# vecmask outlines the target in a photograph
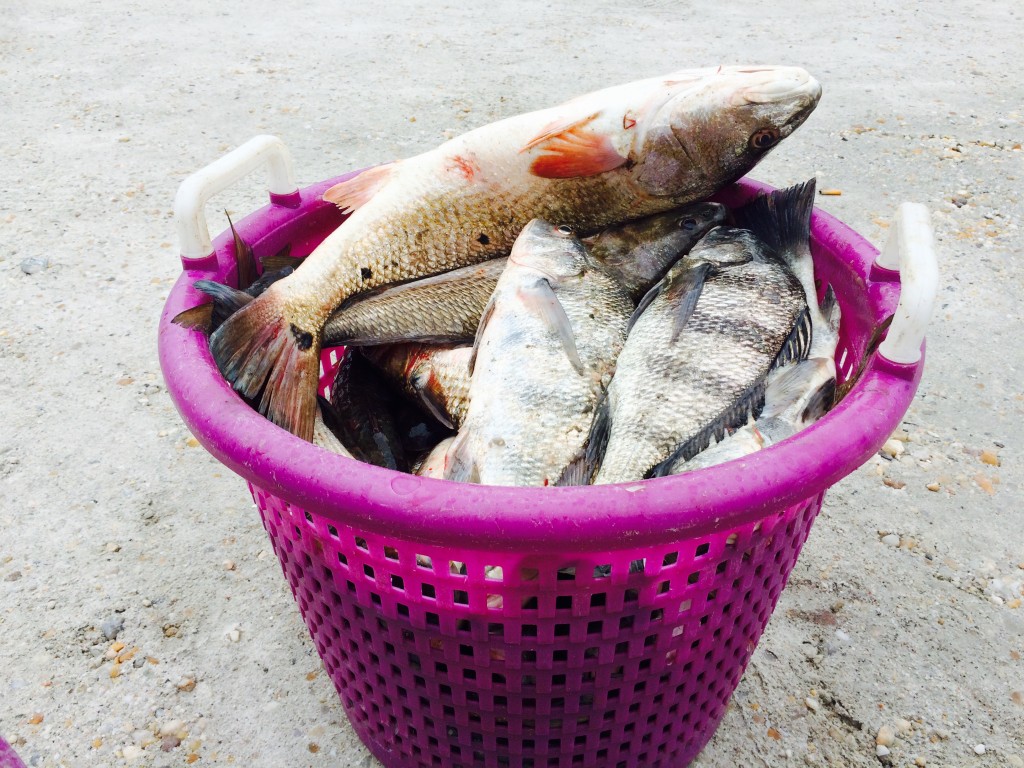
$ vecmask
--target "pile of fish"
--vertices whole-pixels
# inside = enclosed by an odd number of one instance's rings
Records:
[[[209,329],[211,351],[224,376],[271,421],[330,450],[385,467],[458,481],[504,485],[572,485],[626,482],[678,473],[736,458],[790,436],[823,414],[837,397],[834,364],[840,311],[830,291],[819,307],[808,240],[814,182],[762,196],[734,212],[706,199],[744,174],[805,120],[820,99],[820,85],[802,69],[790,67],[724,67],[686,71],[595,92],[557,107],[485,125],[417,157],[364,170],[323,195],[352,215],[304,260],[265,259],[263,276],[239,272],[240,290],[202,280],[195,285],[214,299],[176,320]],[[320,349],[347,346],[329,401],[316,395]],[[244,244],[235,236],[240,261],[254,263]]]

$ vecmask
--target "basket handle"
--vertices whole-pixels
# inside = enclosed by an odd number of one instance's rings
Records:
[[[184,269],[203,268],[214,252],[205,215],[204,206],[211,197],[262,165],[268,166],[268,185],[272,203],[294,207],[299,204],[299,193],[295,182],[291,153],[279,138],[269,135],[259,135],[188,177],[179,185],[174,204],[175,224],[181,248],[180,255]]]
[[[933,232],[928,211],[923,204],[903,202],[898,209],[894,227],[884,248],[876,260],[876,265],[885,270],[899,270],[901,285],[899,302],[886,337],[878,351],[881,356],[894,363],[911,365],[919,361],[926,328],[933,311],[938,285],[938,269],[934,246]]]

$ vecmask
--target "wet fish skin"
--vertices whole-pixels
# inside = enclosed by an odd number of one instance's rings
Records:
[[[583,241],[593,256],[615,274],[627,290],[634,301],[639,301],[648,290],[663,277],[674,262],[687,253],[711,229],[726,222],[727,209],[719,203],[699,202],[609,228]]]
[[[471,381],[469,407],[464,422],[446,457],[446,479],[497,485],[555,485],[563,482],[567,469],[582,455],[597,402],[601,399],[614,368],[614,358],[625,340],[626,324],[633,305],[625,290],[566,228],[535,219],[520,234],[480,326]]]
[[[660,287],[664,287],[635,320],[618,361],[616,373],[595,424],[593,443],[607,443],[594,484],[634,481],[661,474],[681,457],[692,457],[729,428],[741,425],[761,409],[766,375],[785,349],[795,359],[805,355],[810,336],[803,290],[791,272],[750,232],[729,227],[714,228],[691,252],[689,256],[670,270]],[[705,276],[698,297],[678,339],[673,343],[681,305],[692,300],[693,287],[683,277],[702,269]]]
[[[468,345],[397,344],[365,347],[359,350],[389,382],[405,394],[408,398],[449,428],[458,429],[463,422],[468,407],[470,387],[470,374],[469,363],[473,348]]]
[[[493,291],[508,259],[498,258],[430,277],[354,296],[332,314],[324,328],[324,346],[358,346],[415,342],[433,344],[470,342],[474,337],[482,311]]]
[[[391,403],[387,387],[367,361],[356,355],[345,355],[332,386],[330,403],[319,397],[323,421],[348,451],[358,460],[397,471],[408,471],[409,465],[402,443],[400,432],[391,411]]]
[[[324,330],[324,346],[360,346],[414,342],[433,344],[467,342],[473,339],[482,313],[507,262],[507,258],[499,258],[438,275],[360,294],[347,300],[329,318]],[[662,277],[672,263],[686,253],[707,231],[725,221],[727,209],[719,203],[701,202],[610,227],[584,241],[593,256],[616,274],[635,301]]]
[[[346,223],[325,239],[294,274],[236,313],[211,336],[211,352],[225,378],[245,397],[258,398],[260,411],[278,425],[308,440],[312,432],[321,334],[329,314],[349,296],[380,285],[438,273],[486,260],[508,249],[526,222],[537,216],[567,224],[588,235],[612,223],[647,215],[704,198],[743,174],[804,121],[820,99],[821,86],[802,69],[793,67],[721,67],[682,71],[589,94],[554,108],[517,116],[471,131],[417,157],[370,169],[328,191],[324,196],[352,214]]]

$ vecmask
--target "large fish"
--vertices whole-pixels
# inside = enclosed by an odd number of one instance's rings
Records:
[[[567,483],[584,449],[593,415],[612,375],[615,357],[625,341],[626,325],[634,305],[623,287],[564,226],[556,227],[540,219],[530,222],[515,243],[506,268],[481,321],[472,368],[469,407],[456,439],[448,450],[444,470],[446,479],[496,485],[554,485]]]
[[[820,99],[820,83],[797,67],[737,66],[681,71],[584,95],[557,107],[514,117],[475,129],[419,156],[369,169],[327,191],[324,198],[352,213],[347,222],[324,240],[295,273],[237,312],[211,336],[211,351],[221,371],[238,392],[259,402],[259,410],[275,423],[306,439],[312,434],[321,332],[331,312],[349,296],[382,285],[440,273],[507,253],[522,227],[535,216],[562,223],[587,236],[620,221],[641,217],[704,198],[745,173],[805,120]]]
[[[810,325],[803,288],[787,266],[762,242],[749,231],[721,226],[708,235],[642,301],[617,364],[616,373],[594,425],[590,448],[591,460],[600,461],[594,484],[632,481],[664,475],[678,461],[688,459],[707,447],[713,438],[721,439],[727,430],[742,425],[762,408],[767,375],[773,366],[804,358],[810,339]],[[801,234],[789,231],[783,241]]]
[[[445,343],[467,342],[473,339],[482,313],[507,262],[507,258],[496,258],[479,264],[355,296],[345,302],[328,320],[323,333],[325,346],[390,344],[398,342]],[[672,263],[683,255],[712,228],[726,221],[726,207],[717,203],[702,201],[624,224],[612,226],[584,240],[592,255],[616,273],[635,301],[639,300],[648,289],[663,276]]]
[[[367,347],[362,349],[362,354],[393,384],[412,400],[447,427],[458,428],[464,419],[469,399],[471,346],[432,346],[417,344],[400,344]]]

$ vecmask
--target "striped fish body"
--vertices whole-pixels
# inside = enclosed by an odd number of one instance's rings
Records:
[[[714,436],[721,438],[727,429],[745,424],[763,405],[765,381],[774,364],[804,356],[811,337],[803,289],[792,273],[747,231],[728,228],[715,229],[685,260],[670,271],[663,284],[667,286],[636,319],[619,359],[607,398],[606,423],[594,427],[607,435],[607,445],[594,484],[633,481],[659,475],[681,457],[689,458],[705,448]],[[673,335],[682,295],[670,288],[680,276],[702,264],[712,264],[691,314],[674,342]]]

